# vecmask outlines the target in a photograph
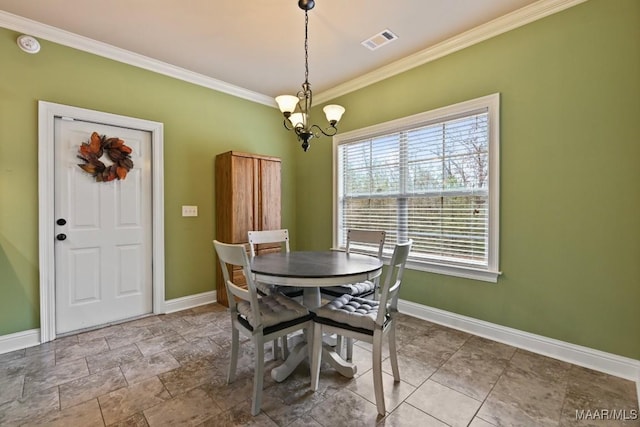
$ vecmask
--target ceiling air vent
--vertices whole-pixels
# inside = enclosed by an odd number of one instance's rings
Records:
[[[397,39],[398,38],[394,33],[387,29],[386,29],[381,32],[377,34],[362,42],[361,44],[371,50],[375,50]]]

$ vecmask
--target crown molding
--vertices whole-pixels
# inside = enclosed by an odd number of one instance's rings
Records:
[[[540,0],[527,6],[467,31],[421,51],[327,90],[314,95],[316,103],[320,104],[440,58],[532,22],[582,3],[588,0]],[[272,97],[252,91],[197,73],[107,44],[0,10],[0,26],[5,28],[24,33],[70,47],[171,77],[244,99],[269,106],[277,107]]]
[[[378,82],[463,49],[509,31],[582,3],[588,0],[541,0],[460,34],[428,48],[384,66],[373,71],[322,92],[314,95],[314,100],[317,105]]]
[[[276,106],[274,99],[266,95],[255,92],[194,72],[145,56],[79,35],[0,10],[0,26],[8,29],[27,34],[69,47],[168,76],[254,102],[270,106]]]

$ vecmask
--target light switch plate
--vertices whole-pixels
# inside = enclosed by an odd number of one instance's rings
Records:
[[[182,206],[182,216],[185,217],[197,217],[198,215],[198,207],[196,206]]]

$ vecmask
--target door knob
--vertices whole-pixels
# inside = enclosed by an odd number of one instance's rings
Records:
[[[56,224],[62,226],[66,224],[66,220],[62,218],[61,218],[56,221]]]
[[[61,233],[56,236],[56,238],[57,240],[62,241],[66,239],[67,238],[66,234]]]

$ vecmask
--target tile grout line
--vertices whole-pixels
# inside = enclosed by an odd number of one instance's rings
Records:
[[[487,394],[483,400],[474,417],[475,418],[480,410],[482,408],[493,391],[502,377],[504,376],[508,369],[513,359],[520,349],[515,346],[515,350],[509,359],[506,366],[496,380],[491,389]],[[495,424],[484,419],[480,417],[477,417],[484,421],[492,425],[496,425]]]
[[[438,371],[456,352],[467,342],[468,338],[451,356],[441,363],[438,366],[428,377],[415,387],[413,391],[407,395],[400,405],[394,409],[394,411],[398,409],[403,402],[410,406],[416,409],[430,417],[431,417],[446,425],[450,425],[445,422],[445,421],[438,418],[433,415],[426,412],[424,410],[413,405],[407,401],[414,393],[428,381],[430,380],[436,383],[441,384],[436,381],[432,379],[433,375],[438,372]],[[389,415],[393,412],[392,410]]]
[[[574,365],[570,365],[569,369],[567,371],[567,378],[564,385],[563,399],[558,419],[559,424],[562,420],[562,416],[564,412],[565,406],[567,402],[567,394],[569,385],[570,375],[570,371],[573,369]]]
[[[98,405],[100,412],[104,427],[105,425],[106,427],[106,421],[104,417],[102,406],[100,403],[99,396],[98,396],[95,398],[98,404]]]
[[[483,399],[479,400],[471,396],[464,392],[459,391],[452,388],[445,384],[443,384],[434,379],[432,381],[444,387],[448,388],[453,391],[457,392],[465,396],[480,402],[479,406],[474,413],[467,425],[468,427],[472,422],[477,417],[490,424],[495,425],[481,418],[477,415],[480,410],[485,403],[488,398],[491,394],[493,390],[508,368],[508,363],[500,374]],[[509,359],[508,362],[509,364],[517,352],[517,347]],[[463,345],[447,360],[450,360],[464,345]],[[471,338],[470,336],[465,342],[465,345]],[[437,372],[437,369],[432,375]],[[445,362],[441,366],[447,363]]]

